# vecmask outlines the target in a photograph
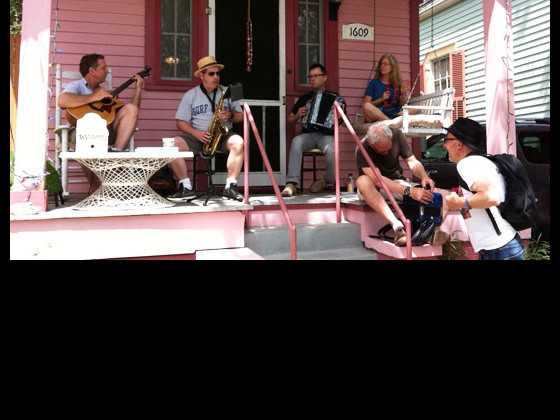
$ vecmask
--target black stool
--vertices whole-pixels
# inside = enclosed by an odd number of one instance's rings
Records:
[[[302,192],[304,188],[303,189],[304,179],[304,172],[313,172],[313,182],[317,181],[316,171],[317,173],[317,165],[316,158],[319,156],[324,156],[322,150],[317,148],[313,148],[315,149],[310,149],[303,152],[300,179],[300,192]],[[305,157],[312,157],[312,167],[306,167],[305,165]],[[319,169],[324,169],[323,167]]]
[[[214,194],[214,185],[212,177],[215,172],[212,168],[211,162],[215,155],[211,156],[206,156],[200,151],[198,157],[200,157],[206,161],[206,170],[205,172],[208,177],[208,188],[206,193],[197,194],[196,196],[187,200],[189,203],[194,200],[201,197],[207,197],[203,205],[206,206],[209,200],[212,196],[223,197],[223,194]],[[193,183],[196,175],[196,171],[193,175]],[[196,155],[194,159],[196,161]]]

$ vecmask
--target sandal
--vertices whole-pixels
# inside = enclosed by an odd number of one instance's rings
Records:
[[[386,224],[378,230],[377,235],[369,235],[370,238],[379,239],[392,242],[394,241],[394,236],[388,236],[387,233],[390,230],[392,230],[392,225],[390,224]]]

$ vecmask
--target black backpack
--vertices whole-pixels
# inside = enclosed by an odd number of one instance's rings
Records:
[[[506,153],[494,155],[471,153],[486,157],[494,163],[504,178],[506,187],[505,195],[505,199],[498,207],[503,218],[510,223],[512,227],[518,231],[537,226],[538,219],[537,202],[536,194],[525,169],[522,163],[516,156]],[[502,234],[501,233],[489,208],[486,210],[498,235]],[[470,191],[470,190],[463,179],[459,176],[460,186]]]

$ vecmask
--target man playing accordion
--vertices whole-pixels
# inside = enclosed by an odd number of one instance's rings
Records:
[[[301,119],[302,131],[292,141],[289,155],[287,181],[282,193],[283,197],[290,197],[297,194],[297,185],[300,181],[300,171],[304,151],[315,148],[321,149],[325,156],[326,162],[326,171],[324,179],[317,180],[310,187],[310,191],[314,193],[333,187],[335,182],[334,145],[334,116],[333,105],[336,100],[345,112],[346,104],[344,98],[334,92],[326,91],[327,73],[326,68],[320,64],[314,64],[309,67],[308,77],[311,91],[301,96],[294,105],[288,118],[289,124],[295,124]]]

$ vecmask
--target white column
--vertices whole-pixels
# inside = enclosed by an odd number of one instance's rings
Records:
[[[51,0],[24,0],[23,5],[22,36],[21,40],[17,124],[16,134],[15,173],[13,191],[29,191],[32,187],[33,179],[21,180],[20,176],[25,175],[36,177],[41,183],[38,190],[44,190],[44,167],[47,153],[48,137],[48,112],[49,64]]]
[[[487,144],[487,152],[491,154],[502,153],[516,154],[516,141],[513,79],[514,75],[512,43],[511,0],[483,0],[485,63],[486,86],[485,91],[486,100]]]

